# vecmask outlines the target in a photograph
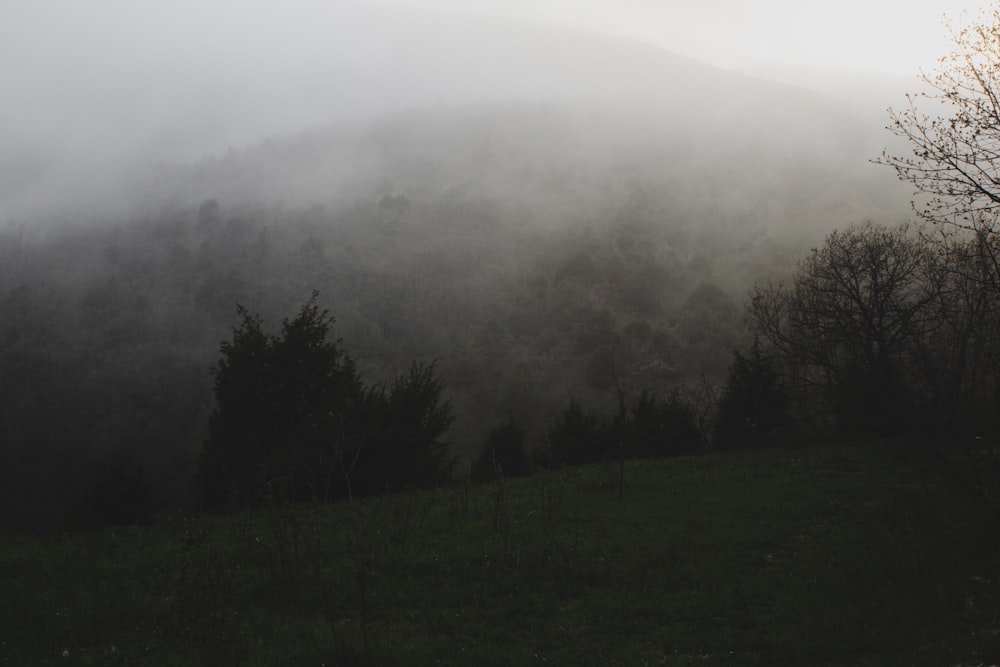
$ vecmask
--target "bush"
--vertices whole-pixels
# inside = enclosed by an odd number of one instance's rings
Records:
[[[388,384],[365,388],[352,360],[331,337],[333,318],[316,305],[316,292],[294,319],[284,319],[280,336],[265,334],[261,318],[239,307],[242,323],[234,329],[232,340],[221,344],[222,358],[214,369],[216,408],[210,418],[208,442],[203,450],[199,474],[203,507],[211,510],[259,505],[266,500],[327,499],[429,486],[447,480],[453,465],[442,437],[452,422],[451,407],[443,397],[445,386],[432,363],[414,363],[409,371]]]
[[[508,418],[505,422],[494,427],[486,439],[479,457],[472,467],[471,476],[476,481],[488,480],[499,474],[509,477],[523,476],[530,473],[532,468],[531,461],[525,449],[525,432],[514,424],[513,420]]]
[[[702,440],[696,417],[690,406],[676,392],[663,401],[644,389],[631,413],[631,418],[627,428],[630,433],[631,455],[642,457],[650,457],[693,454],[699,450],[702,444]]]
[[[367,390],[358,417],[361,438],[360,465],[357,488],[368,495],[400,491],[411,488],[426,488],[448,480],[454,465],[442,437],[453,421],[450,403],[444,399],[445,383],[437,376],[435,363],[412,363],[409,372],[396,378],[391,385],[378,385]]]
[[[345,415],[356,410],[363,388],[353,360],[330,338],[334,321],[328,311],[318,309],[315,292],[294,319],[283,319],[281,336],[265,334],[261,317],[238,306],[242,322],[234,328],[232,340],[221,343],[222,359],[214,366],[216,407],[209,421],[209,438],[201,456],[200,479],[203,505],[209,509],[258,505],[268,496],[299,500],[316,497],[324,476],[321,463],[326,459]]]
[[[127,466],[121,462],[117,462],[106,469],[93,486],[87,498],[88,516],[89,523],[94,526],[113,525],[148,525],[152,522],[162,503],[153,499],[152,488],[144,478],[144,469],[140,466]]]
[[[613,447],[613,434],[607,424],[602,422],[596,412],[584,409],[578,399],[571,397],[567,406],[550,424],[547,435],[550,463],[554,465],[574,465],[595,462],[607,457],[616,451]]]
[[[762,353],[759,343],[756,339],[748,356],[736,350],[727,382],[720,400],[715,428],[715,446],[720,449],[757,448],[775,444],[786,423],[788,410],[788,400],[778,372],[771,359]]]

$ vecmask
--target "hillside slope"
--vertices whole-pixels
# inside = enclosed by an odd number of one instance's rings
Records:
[[[172,518],[154,527],[72,534],[56,540],[19,540],[0,543],[3,642],[0,657],[16,664],[401,664],[506,665],[514,664],[945,665],[980,662],[994,637],[999,590],[984,518],[913,451],[868,447],[764,452],[627,463],[625,498],[616,498],[616,469],[576,468],[503,484],[461,487],[325,507],[293,506],[222,518]]]
[[[527,23],[449,13],[345,4],[334,5],[304,27],[290,8],[286,23],[231,28],[227,16],[205,13],[198,41],[180,30],[182,9],[160,8],[159,27],[139,50],[133,42],[143,33],[125,36],[105,25],[65,34],[66,49],[81,41],[76,69],[90,86],[60,86],[60,72],[33,49],[20,55],[40,58],[34,80],[12,72],[10,80],[23,89],[22,104],[10,111],[0,161],[0,222],[89,219],[130,210],[161,184],[162,173],[148,174],[150,164],[181,164],[254,146],[265,137],[290,137],[311,128],[340,127],[353,134],[369,120],[422,109],[439,110],[468,106],[541,105],[584,116],[588,121],[569,135],[597,134],[596,148],[643,147],[701,174],[707,162],[720,190],[762,170],[780,179],[807,166],[830,172],[856,171],[883,146],[882,128],[858,117],[834,98],[707,66],[649,45],[618,38]],[[317,191],[297,184],[311,176],[292,165],[278,165],[261,181],[246,173],[234,194],[281,192],[283,197]],[[99,59],[90,43],[104,35],[107,49],[122,41],[133,69]],[[326,184],[336,192],[356,184],[351,165],[342,160]],[[514,143],[524,142],[517,119],[500,119]],[[128,114],[112,103],[118,95],[144,102]],[[561,144],[525,144],[546,155]],[[217,190],[207,196],[228,197],[230,190]],[[374,158],[364,151],[361,171]],[[442,121],[450,128],[454,117],[444,112]],[[140,23],[147,27],[158,18],[155,13]],[[18,72],[32,72],[30,60]],[[329,144],[315,135],[308,141]],[[562,160],[581,157],[571,152]]]
[[[746,341],[741,306],[750,284],[788,275],[798,257],[830,230],[866,219],[893,223],[909,210],[889,172],[868,165],[876,133],[825,97],[712,68],[640,43],[514,22],[491,22],[464,16],[356,8],[334,11],[301,36],[293,59],[281,59],[245,36],[227,44],[232,73],[196,47],[176,57],[194,63],[189,79],[165,81],[158,112],[101,114],[85,100],[61,100],[50,109],[75,111],[65,126],[41,128],[52,141],[33,159],[31,141],[0,146],[0,288],[0,400],[0,520],[5,528],[49,531],[81,513],[102,477],[142,469],[156,497],[175,507],[187,502],[212,398],[210,369],[242,303],[275,326],[317,288],[370,383],[390,378],[414,359],[437,359],[457,415],[450,441],[460,462],[473,460],[492,424],[511,416],[528,432],[529,447],[542,445],[548,418],[574,394],[604,410],[618,377],[635,397],[645,388],[664,394],[697,386],[703,396],[722,383],[734,349]],[[167,153],[150,125],[162,113],[175,119]],[[191,108],[217,118],[220,135],[185,120]],[[59,141],[60,131],[74,128],[94,141],[88,146]],[[314,94],[313,114],[300,115],[304,98]],[[80,71],[99,67],[82,51]],[[210,46],[217,48],[209,22],[202,27]],[[124,87],[140,95],[146,80]]]

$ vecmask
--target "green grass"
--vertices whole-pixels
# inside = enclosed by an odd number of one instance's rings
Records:
[[[336,506],[296,506],[226,517],[166,519],[152,527],[77,533],[54,539],[15,539],[0,543],[0,663],[16,665],[581,665],[954,665],[974,662],[1000,629],[1000,572],[995,527],[964,495],[903,449],[883,447],[770,451],[627,463],[625,497],[618,497],[616,466],[574,468],[507,483],[500,501],[498,485],[447,488]]]

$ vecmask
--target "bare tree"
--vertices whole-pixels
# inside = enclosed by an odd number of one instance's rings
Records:
[[[824,244],[800,263],[791,285],[768,283],[753,290],[750,303],[751,329],[777,351],[786,362],[791,378],[801,390],[800,397],[821,395],[842,424],[851,410],[860,409],[865,413],[850,418],[868,423],[894,417],[892,400],[899,397],[912,347],[934,324],[928,307],[935,296],[922,274],[931,257],[928,246],[905,225],[887,229],[868,224],[830,233]]]
[[[361,434],[348,434],[345,428],[343,415],[338,415],[336,436],[333,442],[333,458],[329,467],[325,486],[324,501],[331,500],[330,494],[332,479],[335,471],[334,466],[345,484],[349,503],[354,501],[353,480],[356,466],[364,443]]]
[[[907,96],[907,106],[897,112],[891,109],[889,130],[912,145],[909,157],[884,152],[875,162],[893,167],[900,179],[911,183],[920,197],[912,206],[919,217],[937,227],[924,233],[938,251],[927,276],[935,291],[931,317],[938,324],[932,338],[924,337],[916,351],[933,403],[951,421],[942,442],[950,441],[966,453],[966,462],[957,464],[938,447],[941,465],[954,469],[994,512],[999,505],[989,496],[1000,478],[1000,452],[984,444],[996,442],[1000,423],[996,390],[1000,376],[1000,337],[996,336],[1000,295],[1000,91],[1000,4],[996,4],[959,29],[947,24],[955,48],[940,60],[936,73],[920,75],[930,92]],[[936,106],[938,113],[927,113],[926,106]],[[980,432],[992,435],[983,441]]]
[[[1000,211],[1000,6],[981,13],[976,20],[961,28],[946,24],[954,43],[954,50],[940,59],[936,73],[921,73],[920,78],[930,89],[926,92],[907,96],[907,105],[900,110],[889,109],[891,124],[886,128],[912,145],[912,156],[900,156],[884,151],[876,163],[893,167],[901,180],[911,182],[925,199],[914,205],[914,210],[923,220],[961,229],[996,233]],[[940,114],[929,114],[921,107],[937,105]]]
[[[937,336],[921,350],[925,369],[936,369],[937,375],[928,376],[937,399],[959,406],[972,404],[986,378],[982,366],[995,368],[1000,356],[995,334],[998,296],[1000,292],[1000,3],[959,27],[946,22],[953,44],[951,52],[940,58],[936,72],[919,75],[929,91],[907,97],[907,104],[902,110],[889,110],[891,122],[887,129],[910,143],[912,155],[899,157],[886,151],[874,162],[893,167],[900,179],[912,183],[921,199],[913,205],[918,217],[937,226],[937,230],[925,230],[925,238],[939,251],[927,277],[938,286],[935,316],[941,326]],[[936,107],[937,113],[927,113],[927,107]]]
[[[937,251],[928,256],[923,272],[927,293],[933,296],[928,305],[928,320],[934,325],[925,328],[922,336],[917,337],[913,352],[913,361],[920,374],[927,392],[927,402],[937,407],[947,421],[954,423],[983,411],[992,400],[990,383],[996,363],[997,340],[995,335],[1000,295],[996,288],[996,274],[990,258],[996,255],[996,245],[1000,240],[981,230],[967,235],[944,234],[927,243]]]

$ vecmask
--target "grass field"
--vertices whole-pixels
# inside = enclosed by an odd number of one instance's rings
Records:
[[[748,665],[956,665],[983,662],[1000,629],[1000,554],[994,521],[980,512],[959,486],[948,485],[931,464],[899,447],[873,446],[767,451],[627,463],[623,498],[618,498],[617,465],[569,469],[502,484],[463,485],[351,504],[282,507],[229,517],[165,518],[155,526],[78,533],[51,539],[8,539],[0,545],[0,662],[13,665]]]

